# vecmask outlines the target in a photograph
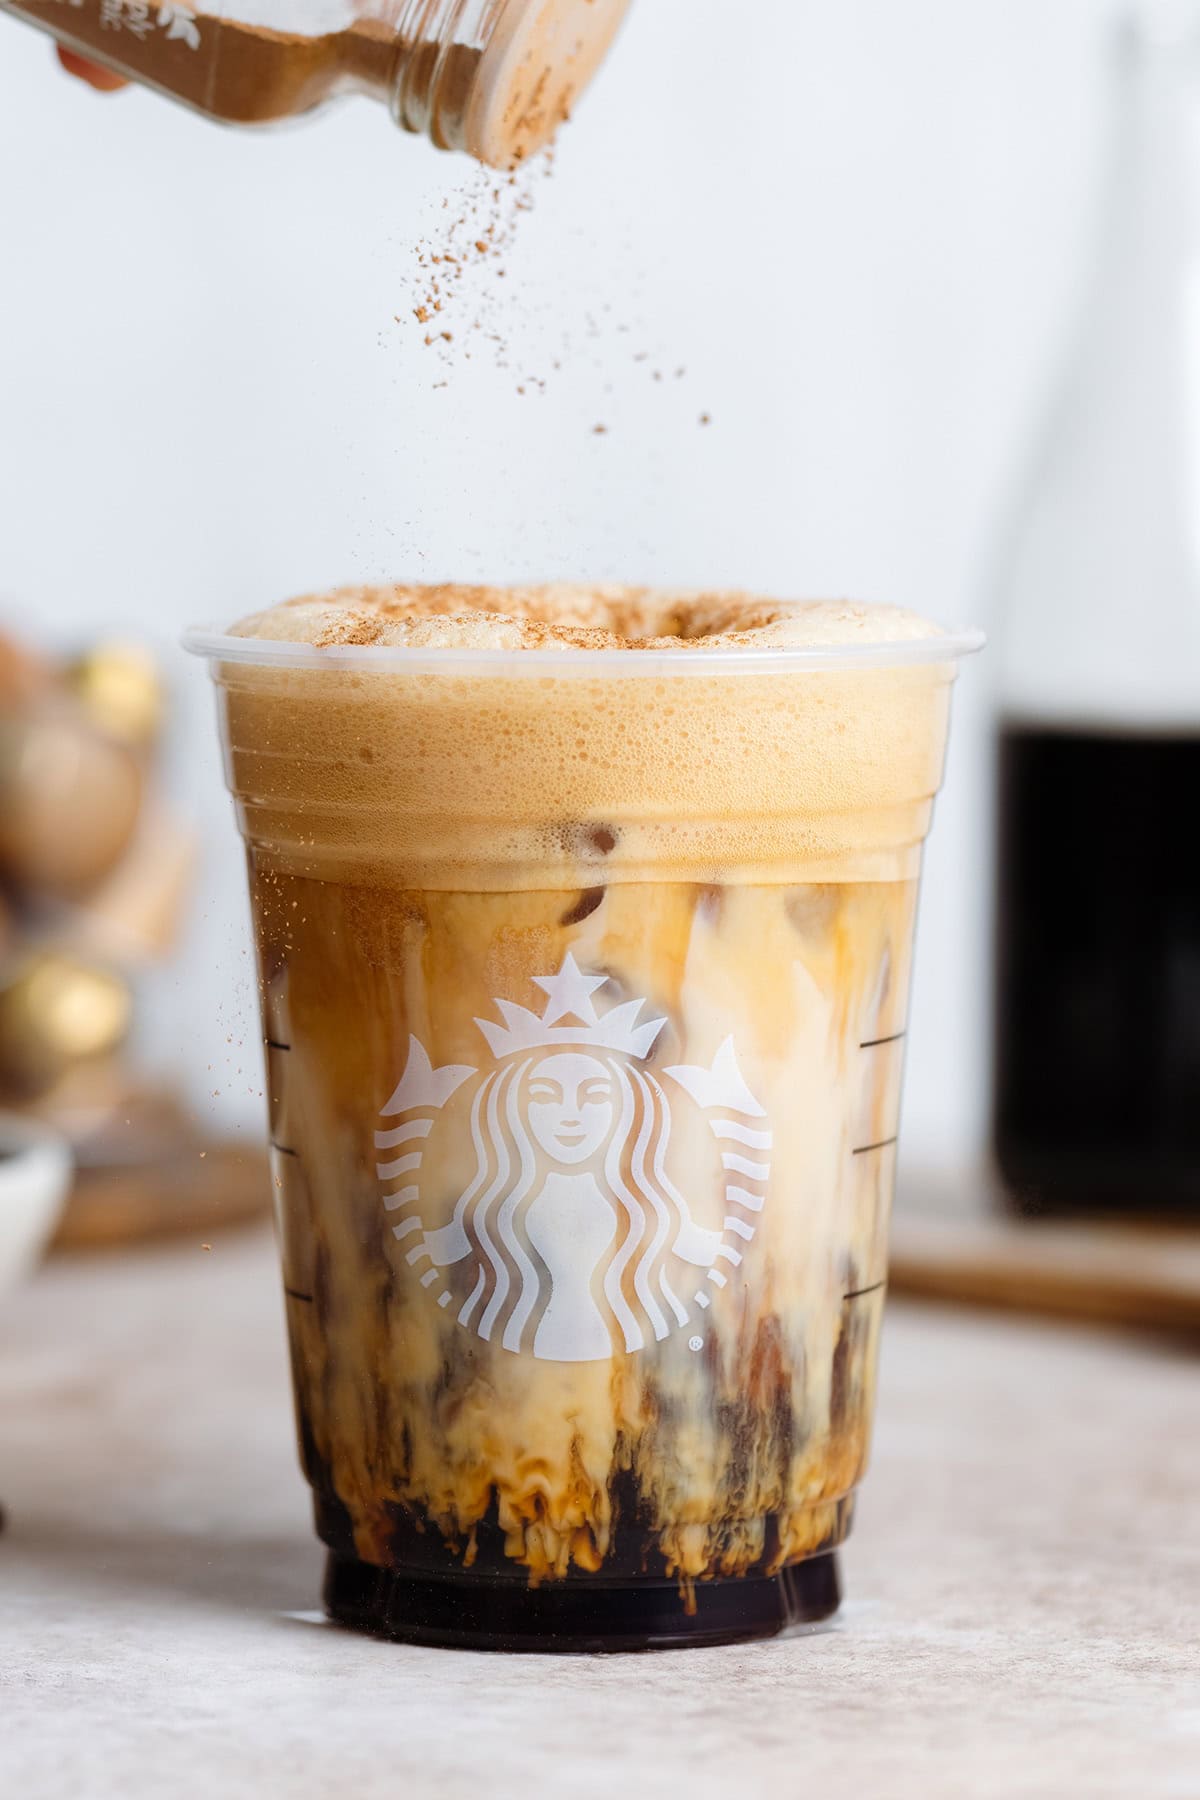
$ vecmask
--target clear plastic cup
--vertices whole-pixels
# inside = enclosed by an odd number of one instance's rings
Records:
[[[978,635],[803,650],[418,652],[376,647],[320,649],[195,631],[186,642],[213,667],[230,787],[247,847],[262,989],[276,1195],[302,1456],[329,1562],[325,1601],[339,1621],[404,1639],[486,1648],[615,1649],[737,1641],[828,1616],[839,1603],[836,1551],[848,1532],[871,1427],[920,859],[942,773],[953,678]]]

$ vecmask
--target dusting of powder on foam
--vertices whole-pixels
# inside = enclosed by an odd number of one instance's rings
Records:
[[[342,589],[326,596],[297,598],[250,617],[233,627],[233,635],[326,647],[383,646],[419,649],[537,650],[554,649],[629,650],[810,648],[914,641],[939,635],[938,628],[912,612],[889,606],[866,606],[848,602],[777,602],[740,594],[652,590],[645,588],[559,584],[521,587],[411,586]]]
[[[738,653],[789,645],[872,644],[937,636],[935,629],[908,613],[833,603],[783,605],[744,596],[576,586],[506,589],[426,586],[355,590],[291,601],[237,627],[241,636],[322,647],[365,645],[521,651],[441,680],[416,658],[411,673],[394,663],[289,667],[227,661],[219,669],[232,782],[262,865],[327,879],[446,891],[552,890],[672,879],[705,883],[906,880],[914,875],[941,769],[954,661],[823,669],[738,663]],[[675,683],[636,652],[649,644],[675,655],[689,649],[734,652],[705,669],[703,656]],[[566,647],[631,650],[596,666],[550,667],[536,679],[537,650]]]

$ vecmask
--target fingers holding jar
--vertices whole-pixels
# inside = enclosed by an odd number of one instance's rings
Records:
[[[59,62],[67,72],[79,78],[98,91],[106,93],[117,91],[127,85],[124,79],[112,71],[91,62],[62,46],[57,46]]]

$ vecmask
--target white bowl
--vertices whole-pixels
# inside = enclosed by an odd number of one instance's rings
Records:
[[[33,1269],[48,1244],[65,1204],[72,1173],[72,1155],[66,1140],[47,1127],[14,1115],[0,1113],[0,1295],[8,1290]]]

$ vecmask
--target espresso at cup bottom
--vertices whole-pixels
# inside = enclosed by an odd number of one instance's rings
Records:
[[[269,646],[292,661],[242,661],[226,640],[218,673],[230,773],[247,840],[263,997],[275,1187],[302,1458],[329,1558],[325,1602],[343,1623],[402,1639],[503,1649],[629,1649],[745,1640],[829,1616],[839,1603],[837,1561],[869,1449],[921,842],[940,772],[954,653],[853,672],[829,658],[775,668],[667,671],[649,708],[648,661],[625,683],[588,664],[519,651],[484,668],[354,655],[324,662],[306,645]],[[511,785],[508,757],[531,757],[562,809],[549,830]],[[681,780],[675,752],[703,728],[712,758]],[[659,804],[646,805],[647,751],[659,755]],[[613,753],[597,767],[594,709]]]

